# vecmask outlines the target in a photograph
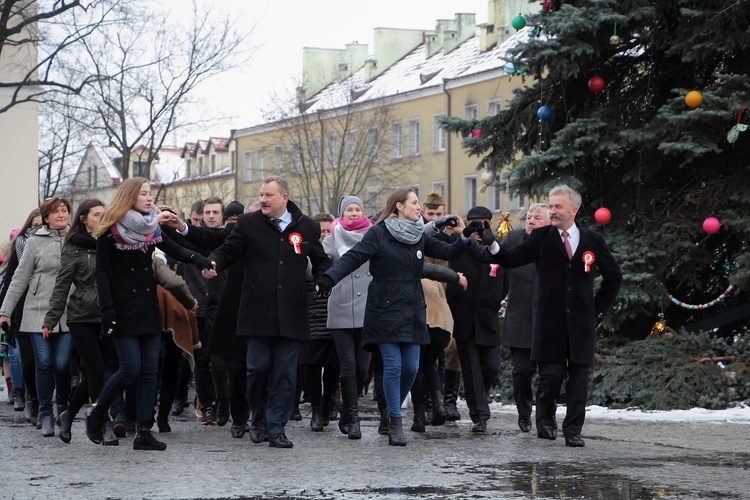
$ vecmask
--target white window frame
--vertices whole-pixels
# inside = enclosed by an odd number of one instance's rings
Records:
[[[445,195],[445,182],[443,181],[434,181],[432,184],[432,191],[435,192],[439,193],[440,195],[444,197]]]
[[[479,118],[478,111],[478,104],[469,104],[464,107],[464,120],[476,120]]]
[[[339,153],[338,138],[338,134],[329,134],[326,143],[326,154],[329,166],[334,169],[339,167],[339,159],[338,155]]]
[[[375,163],[379,163],[379,133],[378,128],[373,126],[368,129],[366,139],[366,152],[368,160],[368,164]]]
[[[464,183],[463,187],[464,195],[464,213],[466,213],[473,207],[477,206],[478,186],[478,180],[477,175],[468,175],[464,177]]]
[[[273,159],[273,163],[274,173],[277,175],[281,175],[283,172],[283,145],[275,145],[273,151],[274,156]]]
[[[488,101],[487,108],[487,116],[494,116],[498,114],[503,108],[502,99],[495,99]]]
[[[245,150],[243,153],[243,182],[251,182],[253,179],[252,171],[253,159],[253,150]]]
[[[298,142],[293,142],[292,147],[291,156],[292,170],[294,174],[301,174],[303,165],[303,152],[302,145]]]
[[[421,154],[420,147],[421,131],[420,118],[413,118],[408,120],[408,148],[409,156],[418,156]]]
[[[261,148],[256,151],[255,156],[255,160],[256,170],[258,175],[258,179],[261,180],[266,177],[265,172],[265,149]]]
[[[393,159],[398,159],[403,158],[403,141],[402,126],[401,122],[392,122],[390,129],[390,147],[391,145],[390,158]]]
[[[418,200],[420,197],[420,185],[418,184],[412,184],[408,187],[412,188],[417,196]]]
[[[490,185],[487,190],[488,205],[493,212],[499,212],[503,211],[503,206],[504,202],[503,195],[503,191],[493,185]]]
[[[434,114],[433,121],[433,144],[434,152],[443,152],[446,150],[447,136],[445,129],[441,127],[439,122],[440,118],[446,116],[444,113]]]
[[[515,197],[511,198],[511,204],[510,202],[511,211],[520,211],[525,210],[526,206],[526,196],[520,195]]]
[[[356,131],[350,131],[345,134],[344,141],[344,157],[345,167],[349,167],[353,166],[356,162],[357,156],[357,135]]]
[[[310,167],[311,165],[310,171],[317,172],[320,166],[320,154],[321,142],[320,138],[316,137],[310,139],[309,147]]]

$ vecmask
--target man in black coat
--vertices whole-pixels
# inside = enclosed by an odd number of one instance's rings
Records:
[[[316,280],[332,265],[320,242],[320,224],[302,213],[296,205],[289,200],[289,189],[287,181],[281,177],[273,176],[263,180],[260,193],[260,211],[239,215],[234,229],[223,244],[208,257],[214,264],[214,270],[205,272],[209,276],[228,267],[237,260],[242,260],[245,268],[241,304],[238,314],[237,334],[247,337],[248,394],[252,416],[251,430],[265,420],[270,447],[291,448],[292,444],[285,435],[284,428],[291,415],[294,402],[299,343],[310,335],[306,287],[306,275],[308,256],[312,263],[313,275]],[[267,401],[263,401],[269,375],[270,379]],[[265,419],[260,411],[265,405]]]
[[[502,343],[510,349],[512,369],[513,391],[518,413],[518,426],[524,432],[529,432],[531,428],[531,415],[533,402],[532,379],[537,370],[536,362],[531,360],[531,352],[533,321],[535,315],[537,298],[537,274],[535,265],[528,264],[524,266],[505,269],[505,274],[507,297],[507,304],[505,313]],[[501,246],[509,250],[523,243],[534,229],[550,225],[549,210],[547,204],[535,203],[528,208],[525,229],[511,230],[502,241]],[[537,411],[537,428],[539,428],[540,413]]]
[[[532,359],[539,364],[540,385],[537,395],[537,419],[541,416],[538,437],[553,440],[557,436],[556,412],[556,400],[566,373],[568,377],[566,388],[566,415],[563,424],[566,446],[581,447],[585,445],[581,435],[587,397],[589,367],[593,364],[597,317],[604,314],[613,304],[622,282],[622,274],[602,235],[576,224],[575,217],[581,205],[581,195],[567,185],[560,185],[550,190],[549,199],[551,226],[535,229],[522,244],[508,251],[493,242],[489,250],[495,262],[507,267],[516,267],[536,262],[538,276],[538,299],[532,339]],[[595,294],[593,290],[595,273],[597,267],[603,278],[599,291]]]
[[[472,432],[486,432],[486,421],[490,418],[489,399],[489,392],[500,371],[500,354],[501,334],[498,314],[503,297],[503,270],[496,264],[481,263],[477,260],[475,251],[480,245],[474,240],[465,254],[458,259],[450,262],[450,268],[465,275],[469,285],[466,291],[454,284],[447,284],[446,295],[454,320],[453,336],[455,340],[463,374],[465,397],[473,423]],[[490,223],[493,214],[487,207],[477,206],[469,210],[466,217],[469,223]]]

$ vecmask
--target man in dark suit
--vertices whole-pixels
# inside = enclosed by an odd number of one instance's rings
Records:
[[[463,376],[465,396],[471,419],[474,423],[471,432],[486,432],[486,421],[490,418],[489,399],[489,392],[500,371],[500,354],[501,334],[498,314],[503,296],[503,270],[496,264],[481,263],[477,259],[476,250],[485,250],[474,240],[465,254],[458,259],[450,262],[450,268],[457,272],[463,273],[469,283],[466,292],[456,284],[447,284],[446,295],[454,320],[453,336],[455,340]],[[467,219],[470,224],[489,225],[493,213],[486,207],[478,206],[468,210]]]
[[[294,402],[299,343],[307,338],[309,333],[306,286],[306,274],[308,259],[312,262],[313,276],[317,279],[332,265],[320,242],[320,224],[302,213],[298,207],[289,200],[289,188],[286,180],[278,176],[264,178],[260,193],[260,211],[241,215],[237,219],[235,228],[220,247],[213,251],[209,257],[214,265],[214,270],[205,270],[206,275],[211,276],[241,259],[245,269],[241,302],[238,314],[237,334],[247,337],[248,394],[252,414],[251,437],[258,434],[254,442],[259,442],[261,421],[265,421],[265,430],[271,447],[291,448],[292,444],[285,435],[284,428],[291,415]]]
[[[502,344],[510,349],[512,369],[513,391],[517,407],[519,428],[524,432],[531,431],[531,415],[533,402],[532,379],[537,370],[536,362],[531,360],[532,331],[537,299],[537,274],[535,265],[529,264],[523,266],[506,269],[505,274],[507,298],[507,304],[504,319]],[[511,249],[523,243],[534,229],[550,225],[549,210],[547,204],[535,203],[530,206],[527,213],[525,228],[510,231],[501,242],[502,247]],[[537,419],[537,429],[540,423]],[[536,418],[540,417],[539,411]]]
[[[585,445],[581,432],[585,416],[589,369],[594,360],[597,316],[605,313],[614,302],[622,282],[622,274],[602,235],[576,224],[575,217],[581,205],[581,195],[567,185],[559,185],[550,190],[549,199],[551,226],[535,229],[522,244],[508,251],[493,242],[489,250],[495,262],[507,267],[516,267],[536,262],[538,277],[538,299],[532,339],[532,359],[539,364],[540,384],[537,396],[538,437],[553,440],[557,437],[556,403],[566,372],[568,377],[566,388],[566,416],[562,425],[566,446],[581,447]],[[599,291],[593,292],[595,268],[599,269],[603,279]]]

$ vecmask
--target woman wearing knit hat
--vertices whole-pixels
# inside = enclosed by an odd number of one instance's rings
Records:
[[[360,439],[361,435],[358,412],[358,396],[362,391],[368,375],[370,360],[370,353],[362,349],[362,331],[368,288],[372,278],[369,271],[369,262],[365,262],[355,271],[347,276],[334,287],[328,301],[328,327],[331,331],[335,342],[340,365],[340,379],[343,408],[339,422],[341,432],[348,435],[349,439]],[[342,196],[339,205],[338,216],[331,225],[331,233],[323,242],[324,249],[334,263],[362,239],[372,225],[371,221],[364,214],[363,200],[355,196]]]

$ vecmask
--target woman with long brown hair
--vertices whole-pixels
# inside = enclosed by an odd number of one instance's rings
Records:
[[[36,364],[36,383],[39,400],[39,411],[42,422],[42,436],[47,437],[54,436],[54,420],[52,397],[55,392],[58,414],[65,410],[70,392],[71,381],[69,365],[73,344],[63,315],[56,331],[49,330],[43,331],[43,320],[49,305],[49,301],[60,264],[61,244],[68,230],[71,204],[67,199],[56,197],[47,200],[39,207],[43,224],[33,231],[26,242],[24,251],[0,310],[0,323],[10,324],[10,316],[26,291],[28,292],[24,301],[23,317],[19,331],[27,332],[31,338]]]
[[[104,385],[105,355],[110,357],[115,355],[111,339],[100,339],[100,311],[95,276],[96,241],[91,234],[104,210],[104,205],[99,199],[87,199],[81,202],[65,239],[61,257],[60,267],[44,321],[43,332],[51,331],[58,323],[63,313],[67,312],[67,321],[75,347],[83,362],[84,367],[82,380],[71,397],[67,410],[62,412],[58,417],[60,439],[66,443],[70,443],[72,423],[77,413],[90,397],[95,401]],[[105,445],[117,445],[118,441],[113,431],[111,422],[107,420],[103,429]],[[75,285],[74,292],[70,294],[71,285]]]
[[[389,421],[389,445],[406,446],[402,427],[401,406],[414,381],[418,368],[421,346],[429,343],[430,339],[426,323],[425,302],[421,281],[425,256],[448,260],[460,257],[469,241],[470,232],[450,244],[424,236],[424,224],[417,195],[412,188],[397,188],[388,198],[385,210],[360,241],[344,254],[323,275],[317,283],[320,294],[329,294],[334,285],[369,260],[372,279],[367,298],[362,335],[363,347],[380,350],[384,366],[383,383]],[[465,229],[460,220],[456,230]]]
[[[157,246],[175,259],[211,268],[210,262],[199,254],[188,251],[162,235],[158,225],[157,214],[152,205],[153,200],[149,181],[144,178],[130,178],[120,185],[111,204],[106,209],[93,233],[97,239],[96,256],[96,279],[101,310],[102,335],[112,336],[119,359],[119,370],[108,380],[86,416],[86,433],[90,440],[98,444],[103,440],[102,430],[108,418],[107,411],[115,396],[137,380],[136,407],[138,424],[133,448],[137,450],[165,450],[166,444],[157,440],[151,433],[154,405],[156,397],[158,363],[161,341],[162,325],[157,292],[157,285],[152,266],[153,251]]]

